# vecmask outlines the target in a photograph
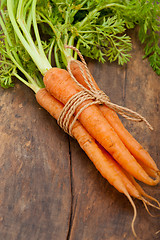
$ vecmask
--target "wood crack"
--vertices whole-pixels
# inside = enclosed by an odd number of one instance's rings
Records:
[[[69,145],[69,149],[70,165],[70,188],[71,198],[70,211],[69,222],[68,231],[67,235],[66,240],[69,240],[70,238],[73,221],[73,217],[72,219],[73,215],[73,184],[72,169],[72,161],[71,146],[71,142],[70,137],[68,137]]]

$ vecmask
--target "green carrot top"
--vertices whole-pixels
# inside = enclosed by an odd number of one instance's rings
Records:
[[[128,62],[131,56],[130,51],[132,48],[131,39],[127,34],[126,29],[133,28],[137,25],[139,26],[139,36],[140,40],[144,45],[144,57],[148,57],[150,63],[157,74],[160,74],[160,49],[158,44],[159,40],[159,35],[160,25],[158,19],[160,12],[160,8],[159,1],[147,0],[142,0],[138,1],[134,0],[91,0],[87,1],[75,0],[77,1],[69,0],[45,0],[1,0],[1,9],[0,24],[2,29],[0,36],[0,54],[1,56],[0,83],[2,87],[8,87],[13,86],[13,76],[17,77],[25,80],[25,84],[31,87],[34,91],[38,88],[43,86],[42,76],[52,67],[51,64],[52,53],[53,51],[56,66],[62,68],[67,67],[67,56],[77,58],[77,54],[70,49],[65,49],[64,45],[70,45],[75,46],[81,51],[84,56],[96,59],[102,62],[109,60],[110,62],[115,61],[122,65]]]
[[[111,62],[116,61],[122,65],[130,60],[131,55],[130,51],[132,47],[131,39],[128,35],[126,30],[133,28],[137,25],[139,26],[139,38],[144,47],[144,57],[148,57],[150,63],[157,74],[160,74],[160,57],[159,38],[160,24],[159,20],[160,12],[160,1],[149,0],[91,0],[87,1],[75,0],[68,0],[64,1],[60,0],[49,0],[47,1],[37,1],[37,18],[43,32],[49,37],[49,41],[54,41],[54,53],[56,62],[59,67],[63,66],[62,61],[65,65],[64,57],[63,56],[64,50],[63,48],[64,44],[77,46],[76,47],[80,50],[83,55],[103,62],[107,60]],[[69,53],[73,56],[73,52],[69,49]],[[46,27],[46,22],[50,27],[51,28]]]

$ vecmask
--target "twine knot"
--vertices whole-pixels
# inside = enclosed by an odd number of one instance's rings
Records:
[[[101,90],[92,90],[94,89],[90,90],[90,94],[94,97],[92,98],[95,98],[95,101],[99,102],[99,104],[104,104],[105,102],[109,102],[110,100],[108,96]]]
[[[69,46],[65,45],[66,48],[69,48],[75,51],[76,51],[82,62],[85,69],[85,73],[84,70],[79,62],[73,59],[68,62],[68,64],[67,68],[69,73],[72,78],[77,84],[77,85],[81,87],[82,91],[78,92],[78,93],[71,97],[64,107],[57,121],[58,123],[63,129],[67,133],[72,136],[72,128],[82,111],[88,107],[94,104],[104,104],[111,109],[115,111],[126,119],[134,121],[141,122],[143,121],[148,126],[150,130],[153,130],[152,126],[149,123],[145,118],[136,112],[132,110],[125,107],[120,106],[111,102],[108,96],[101,90],[97,89],[92,80],[91,75],[88,68],[86,63],[82,55],[78,49],[72,46]],[[73,76],[70,65],[72,61],[76,61],[79,67],[85,82],[88,88],[85,87],[77,81],[75,77]],[[87,100],[93,100],[91,101],[90,101],[80,109],[76,115],[75,114],[76,110],[80,104]],[[87,73],[87,78],[86,76]]]

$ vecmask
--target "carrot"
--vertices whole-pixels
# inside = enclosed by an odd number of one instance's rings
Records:
[[[115,111],[111,109],[104,105],[100,105],[99,107],[104,116],[107,120],[109,123],[114,129],[125,145],[134,157],[138,160],[142,162],[150,168],[151,168],[157,172],[159,171],[157,167],[155,162],[149,154],[141,145],[127,130],[123,125],[121,121]],[[70,65],[72,73],[78,82],[83,85],[87,88],[87,85],[82,74],[81,70],[79,66],[80,65],[83,70],[86,77],[87,79],[88,77],[83,63],[77,60],[78,61],[74,60],[70,62]],[[96,83],[96,82],[91,74],[90,75],[93,83],[95,87],[99,90],[99,88]]]
[[[139,196],[138,192],[136,191],[127,179],[121,170],[121,168],[117,163],[112,157],[111,155],[104,150],[104,148],[97,143],[95,141],[80,123],[77,119],[72,129],[72,134],[74,137],[78,142],[80,146],[85,152],[101,174],[101,175],[109,181],[111,185],[115,185],[114,186],[119,192],[123,192],[120,187],[120,184],[116,185],[116,180],[114,180],[118,174],[121,178],[125,179],[124,183],[130,195],[136,198],[140,197]],[[57,120],[62,110],[64,105],[52,96],[50,94],[45,88],[39,90],[36,94],[36,98],[38,103],[45,109]],[[110,176],[109,178],[107,177]]]
[[[134,228],[134,223],[137,215],[136,208],[133,201],[130,196],[131,195],[137,198],[141,197],[140,196],[138,192],[131,182],[129,181],[121,171],[117,164],[109,154],[104,155],[103,153],[94,140],[83,127],[78,120],[77,120],[73,126],[72,130],[72,134],[77,140],[82,149],[84,150],[97,169],[105,179],[107,179],[109,183],[115,187],[118,191],[126,195],[133,207],[134,211],[134,216],[132,222],[132,230],[134,235],[136,236],[136,234]],[[46,89],[40,89],[36,94],[36,98],[38,103],[45,109],[57,120],[63,108],[63,104],[56,99],[48,93]],[[121,178],[123,174],[125,181],[124,183]]]
[[[120,165],[124,167],[129,173],[139,180],[145,183],[150,185],[154,185],[159,182],[150,178],[124,145],[114,130],[107,121],[97,106],[93,105],[88,107],[79,115],[79,119],[82,124],[87,130],[90,134],[94,138],[111,154],[116,161],[120,163]],[[44,83],[46,88],[50,93],[52,95],[57,99],[64,104],[68,103],[67,102],[72,96],[81,91],[81,89],[74,81],[70,76],[68,72],[63,69],[53,68],[48,70],[44,77]],[[86,101],[77,108],[77,111],[83,106],[90,101]]]
[[[147,204],[155,207],[154,205],[144,199],[141,194],[146,196],[152,200],[158,202],[157,200],[146,194],[143,190],[134,180],[130,175],[124,171],[121,167],[103,147],[93,139],[81,124],[78,119],[73,126],[72,130],[72,134],[78,142],[80,146],[85,152],[93,163],[97,169],[105,179],[107,179],[109,183],[115,187],[119,192],[123,193],[127,197],[131,204],[134,210],[134,214],[131,226],[134,236],[136,237],[134,226],[135,221],[137,214],[136,207],[131,197],[131,196],[140,200],[142,200],[147,210]],[[64,106],[61,102],[56,99],[44,88],[39,90],[36,94],[36,98],[38,103],[45,109],[56,119],[58,119],[61,112]]]
[[[119,192],[124,193],[123,189],[123,185],[124,183],[121,184],[121,180],[118,176],[122,177],[122,175],[125,179],[125,177],[123,173],[119,174],[120,170],[120,167],[114,160],[106,151],[105,155],[100,148],[98,146],[95,141],[84,128],[80,123],[77,119],[72,129],[72,134],[78,142],[80,146],[85,152],[93,163],[102,176],[108,180],[110,184],[114,186]],[[57,120],[62,110],[64,105],[59,101],[52,96],[50,94],[45,88],[39,90],[36,94],[36,99],[39,104],[45,109]],[[124,184],[126,185],[130,195],[134,197],[138,198],[139,196],[138,192],[133,188],[129,181],[128,182]]]

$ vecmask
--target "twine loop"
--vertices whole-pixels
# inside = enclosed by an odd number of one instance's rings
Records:
[[[66,132],[73,137],[71,131],[72,133],[72,128],[82,111],[88,107],[95,104],[103,104],[105,105],[119,114],[128,120],[136,121],[137,122],[141,122],[143,121],[148,126],[150,130],[153,130],[153,128],[147,120],[142,116],[138,113],[132,110],[122,106],[112,103],[107,95],[101,90],[97,90],[97,89],[92,80],[92,78],[87,65],[82,55],[78,49],[72,46],[65,45],[65,48],[69,48],[75,51],[76,51],[82,62],[85,69],[85,73],[80,63],[74,59],[71,59],[68,63],[67,69],[69,73],[72,78],[82,90],[70,98],[68,102],[65,105],[57,121],[61,128]],[[79,67],[85,82],[86,83],[88,88],[87,88],[78,82],[72,73],[71,68],[70,66],[72,61],[75,61],[78,65]],[[84,106],[79,109],[78,108],[84,101],[88,100]],[[87,78],[86,76],[87,73]]]

